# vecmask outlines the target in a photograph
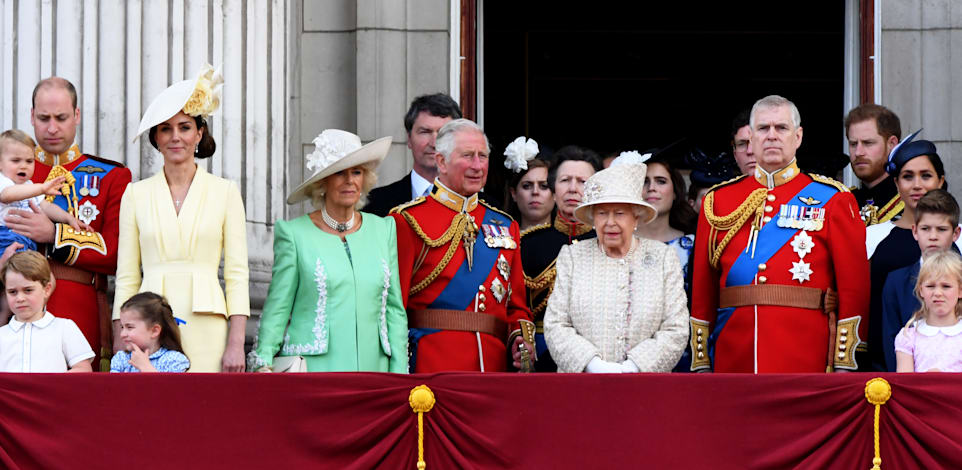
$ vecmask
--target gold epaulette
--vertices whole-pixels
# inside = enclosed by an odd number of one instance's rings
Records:
[[[841,192],[850,192],[849,188],[842,183],[832,178],[825,176],[813,173],[809,173],[809,175],[814,181],[828,185],[836,188]]]
[[[550,223],[543,223],[545,224],[536,225],[528,228],[520,232],[520,238],[524,238],[527,235],[540,230],[552,227]]]
[[[421,196],[413,200],[396,206],[389,211],[389,215],[390,214],[398,213],[410,207],[412,207],[422,203],[426,201],[426,196]]]
[[[740,175],[720,183],[715,184],[709,188],[709,192],[713,191],[719,188],[736,182],[747,176],[745,175]]]
[[[503,215],[509,219],[509,220],[514,221],[513,217],[509,214],[495,207],[488,203],[484,200],[479,198],[478,201],[487,208],[496,212]]]

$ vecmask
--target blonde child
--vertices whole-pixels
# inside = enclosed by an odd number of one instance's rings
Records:
[[[962,372],[962,298],[962,260],[957,253],[949,251],[937,251],[926,256],[921,266],[915,291],[921,302],[921,307],[898,334],[895,339],[895,350],[897,365],[897,372]]]
[[[80,330],[72,320],[56,317],[44,308],[52,290],[50,268],[45,258],[36,251],[26,251],[12,255],[0,270],[0,277],[3,281],[7,301],[15,317],[6,325],[0,328],[0,372],[92,372],[91,362],[94,354]]]
[[[69,224],[76,230],[90,230],[89,226],[78,221],[75,217],[56,205],[46,201],[44,196],[57,196],[65,182],[64,176],[51,179],[43,183],[35,183],[31,181],[35,166],[34,150],[36,145],[33,139],[24,132],[13,129],[0,133],[0,253],[13,242],[23,245],[22,249],[37,250],[36,243],[27,237],[12,231],[2,223],[10,209],[31,210],[29,203],[34,202],[51,221]]]
[[[120,312],[120,335],[126,350],[117,352],[111,361],[111,372],[184,372],[191,366],[183,351],[179,330],[171,308],[163,296],[150,292],[143,292],[133,296],[122,305]]]

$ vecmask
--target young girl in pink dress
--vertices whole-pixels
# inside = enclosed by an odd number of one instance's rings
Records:
[[[916,295],[921,299],[922,307],[917,311],[895,338],[897,372],[962,372],[962,298],[962,259],[956,253],[949,251],[940,251],[924,257],[915,289]]]

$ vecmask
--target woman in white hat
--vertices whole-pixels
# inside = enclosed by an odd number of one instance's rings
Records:
[[[407,320],[402,301],[398,273],[396,233],[393,220],[358,211],[376,182],[375,170],[390,149],[391,137],[385,137],[362,146],[359,137],[343,130],[324,130],[314,141],[315,151],[306,156],[306,167],[313,174],[292,192],[287,201],[290,205],[310,198],[315,211],[290,221],[278,221],[274,228],[274,262],[272,280],[260,322],[257,344],[248,356],[248,369],[252,371],[281,370],[275,357],[303,356],[307,371],[373,371],[407,373]]]
[[[580,221],[594,226],[597,238],[562,247],[557,259],[557,277],[545,313],[545,339],[560,372],[620,373],[625,372],[669,372],[681,356],[688,338],[688,313],[679,260],[673,250],[661,242],[640,238],[634,235],[637,225],[653,221],[656,210],[642,199],[646,164],[614,165],[591,176],[586,183],[583,200],[573,213]]]
[[[123,197],[120,212],[117,274],[114,304],[115,348],[124,347],[118,344],[119,307],[137,292],[151,291],[166,296],[180,325],[184,351],[191,361],[191,372],[243,372],[245,327],[249,312],[249,280],[246,234],[245,211],[238,187],[234,182],[209,174],[194,159],[212,156],[216,147],[205,119],[219,107],[219,88],[223,79],[207,64],[196,79],[175,83],[161,93],[148,107],[141,121],[138,137],[146,131],[152,145],[164,156],[163,170],[148,178],[129,185]],[[221,289],[217,272],[223,255],[225,290]]]

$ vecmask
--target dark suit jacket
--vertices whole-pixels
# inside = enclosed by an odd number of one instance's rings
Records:
[[[913,294],[920,268],[920,263],[916,262],[908,266],[892,271],[885,282],[883,291],[882,312],[882,347],[885,357],[885,366],[889,372],[896,372],[896,360],[894,342],[897,335],[913,315],[921,306],[919,301]]]
[[[388,185],[373,189],[368,195],[368,202],[362,209],[362,211],[374,214],[383,217],[387,216],[390,210],[394,207],[412,200],[411,174],[409,173],[402,178]]]

